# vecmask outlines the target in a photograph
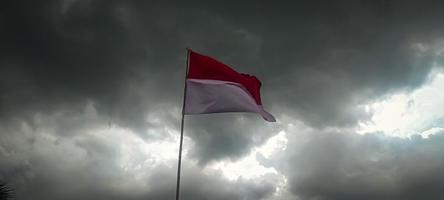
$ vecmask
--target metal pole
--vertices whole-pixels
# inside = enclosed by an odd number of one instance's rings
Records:
[[[188,73],[189,61],[189,57],[190,51],[187,47],[187,55],[186,68],[184,86],[184,91],[183,102],[182,111],[181,128],[180,143],[179,150],[178,163],[177,176],[176,195],[176,200],[179,200],[180,187],[180,183],[181,165],[182,152],[183,140],[184,120],[185,103],[186,103],[187,86],[186,79]]]

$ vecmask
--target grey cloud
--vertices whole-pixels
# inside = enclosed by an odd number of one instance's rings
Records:
[[[187,129],[185,130],[185,134],[193,139],[195,143],[191,155],[199,160],[199,164],[205,164],[209,162],[226,158],[233,160],[235,160],[245,155],[250,152],[251,147],[256,146],[263,143],[271,136],[279,131],[279,128],[276,124],[264,122],[262,118],[253,114],[220,114],[200,116],[191,116],[187,117],[186,122]]]
[[[275,3],[227,2],[197,3],[161,3],[125,1],[12,1],[3,3],[0,9],[0,127],[2,161],[1,176],[17,185],[24,185],[24,195],[37,195],[51,187],[61,187],[73,176],[72,188],[59,188],[60,193],[41,198],[56,198],[67,195],[82,198],[95,195],[97,199],[139,198],[145,194],[128,195],[103,186],[105,182],[118,182],[119,178],[108,172],[111,180],[104,181],[98,172],[90,170],[89,176],[77,176],[82,163],[72,164],[73,171],[64,172],[54,171],[56,160],[46,160],[54,149],[34,152],[35,148],[67,143],[88,156],[86,164],[97,163],[105,156],[116,157],[109,146],[87,140],[74,143],[70,141],[98,127],[117,126],[131,129],[147,140],[162,139],[172,136],[166,129],[178,129],[186,46],[212,56],[244,72],[256,75],[263,81],[263,99],[265,106],[278,116],[291,116],[315,128],[326,127],[351,127],[370,116],[355,106],[373,100],[384,94],[412,89],[422,84],[435,61],[441,63],[443,58],[432,50],[423,52],[416,44],[431,46],[442,39],[443,31],[441,24],[444,18],[441,1],[407,3],[402,1],[346,1]],[[433,182],[443,184],[431,172],[437,171],[442,164],[438,158],[433,163],[425,158],[438,155],[433,141],[441,141],[439,137],[414,141],[387,138],[388,142],[368,136],[354,136],[333,134],[307,138],[315,147],[302,146],[304,154],[297,155],[299,149],[291,147],[287,153],[291,155],[288,165],[294,171],[288,171],[292,192],[307,198],[319,198],[342,199],[379,191],[382,198],[399,198],[392,191],[400,191],[412,198],[421,193],[417,184]],[[226,116],[187,117],[187,134],[195,144],[190,154],[202,165],[215,160],[236,159],[248,153],[251,147],[262,143],[278,131],[274,125],[264,125],[257,116],[231,114]],[[411,147],[430,149],[418,160],[431,165],[417,167],[426,171],[416,177],[406,172],[414,169],[413,157],[406,152]],[[195,188],[186,189],[184,194],[190,197],[216,192],[212,188],[202,189],[204,183],[198,182]],[[216,193],[221,198],[238,198],[242,195],[254,196],[250,191],[244,192],[227,187],[226,194]],[[391,180],[398,180],[405,177],[403,189],[390,189]],[[43,142],[38,134],[49,128],[54,132],[47,137],[56,139]],[[335,182],[335,187],[317,181],[324,176]],[[271,190],[269,186],[254,194],[263,197]],[[218,187],[223,183],[216,177],[211,177],[213,186]],[[19,139],[16,132],[25,130],[24,139]],[[92,105],[96,112],[91,114],[84,110]],[[112,157],[108,167],[100,166],[114,171]],[[403,171],[389,167],[411,166]],[[63,149],[57,149],[60,157],[67,156]],[[76,196],[72,191],[82,191],[84,196]],[[346,186],[351,188],[348,197],[344,192]],[[436,186],[423,189],[434,193]],[[343,167],[356,175],[344,174]],[[56,173],[61,179],[47,178]],[[163,192],[151,195],[162,197],[167,191]],[[415,154],[420,155],[420,149],[412,149]],[[355,143],[366,143],[360,149]],[[387,187],[377,186],[382,180]],[[38,116],[54,116],[43,120]],[[340,162],[330,156],[341,157]],[[298,170],[311,172],[304,175]],[[373,156],[381,160],[372,162]]]
[[[436,58],[433,52],[419,54],[412,45],[418,42],[427,45],[441,38],[442,30],[438,24],[442,16],[438,3],[406,4],[399,2],[343,2],[276,4],[260,4],[240,3],[234,4],[158,3],[116,1],[53,1],[27,2],[7,2],[2,8],[1,57],[1,118],[26,118],[37,112],[51,112],[68,108],[75,110],[83,107],[89,101],[93,102],[104,121],[111,121],[121,126],[130,128],[147,138],[152,137],[146,130],[152,125],[146,121],[146,114],[158,112],[154,108],[161,103],[171,108],[179,108],[180,103],[185,57],[184,48],[190,47],[217,58],[243,72],[254,74],[263,80],[264,104],[277,114],[293,115],[314,126],[353,126],[358,121],[369,117],[362,109],[355,107],[386,93],[416,87],[422,83]],[[163,121],[172,127],[178,127],[179,122],[172,114]],[[199,146],[209,146],[214,139],[197,141]],[[237,145],[247,146],[253,142],[247,139]],[[415,12],[416,7],[429,12]],[[228,150],[219,155],[233,155]]]
[[[146,138],[169,136],[146,130],[158,126],[178,128],[179,124],[174,108],[180,107],[186,46],[202,49],[233,49],[242,50],[249,61],[255,60],[260,49],[260,39],[225,20],[200,6],[193,8],[187,5],[132,3],[116,1],[73,1],[69,4],[48,1],[39,3],[34,6],[10,2],[2,16],[12,18],[2,25],[6,31],[1,34],[3,38],[1,80],[2,91],[0,105],[1,111],[0,117],[24,119],[29,123],[34,123],[36,113],[58,115],[57,133],[66,135],[81,134],[83,130],[75,132],[69,131],[82,123],[73,123],[71,118],[80,118],[90,120],[85,116],[77,116],[91,103],[97,111],[98,123],[107,123],[130,128]],[[241,132],[232,126],[229,137],[215,137],[207,133],[207,139],[200,139],[199,134],[192,130],[191,135],[196,142],[196,156],[202,156],[202,162],[227,157],[236,158],[248,152],[248,148],[254,143],[246,134],[237,138],[233,135]],[[228,149],[221,145],[210,153],[205,154],[197,152],[206,152],[217,140],[221,144],[231,144],[233,148]],[[214,129],[210,126],[201,128],[211,133],[221,136],[220,129]],[[149,122],[146,115],[156,116],[163,124]],[[270,133],[263,131],[257,136],[264,140]],[[220,56],[229,62],[231,55]],[[36,127],[44,127],[45,123],[37,123]],[[219,56],[230,51],[220,51]],[[186,8],[195,12],[185,12]],[[198,123],[200,127],[207,123]]]
[[[10,19],[3,23],[1,36],[3,44],[1,50],[2,75],[1,82],[2,87],[1,104],[2,116],[26,116],[35,112],[51,112],[68,107],[75,110],[80,103],[80,108],[89,100],[95,103],[100,113],[107,118],[113,118],[122,125],[141,132],[146,128],[144,117],[151,107],[145,102],[161,101],[172,94],[163,92],[157,88],[153,90],[154,83],[162,83],[167,92],[169,84],[156,75],[163,66],[179,66],[176,62],[169,59],[150,58],[147,51],[151,49],[161,50],[151,45],[146,41],[139,41],[131,35],[131,30],[127,30],[117,18],[116,14],[118,6],[116,2],[105,4],[100,1],[92,1],[88,3],[76,1],[62,14],[59,2],[45,1],[47,2],[20,2],[8,3],[4,6],[5,12],[2,12],[2,18]],[[150,37],[160,37],[158,33]],[[169,54],[177,58],[177,53]],[[174,79],[176,73],[170,73]]]
[[[155,165],[146,165],[144,161],[150,158],[145,155],[140,160],[141,169],[133,169],[127,170],[122,167],[122,158],[127,156],[120,146],[122,141],[112,135],[107,136],[93,135],[78,137],[65,137],[46,131],[34,132],[30,126],[25,123],[7,130],[3,125],[0,131],[5,132],[15,131],[13,133],[2,135],[0,142],[0,180],[8,182],[15,191],[18,199],[159,199],[170,199],[174,197],[176,175],[175,165],[171,166],[162,164]],[[201,167],[189,163],[183,168],[182,185],[182,199],[226,199],[243,200],[264,199],[270,197],[275,191],[274,183],[266,180],[245,180],[229,181],[217,171],[211,171],[203,172]],[[103,134],[107,134],[106,130]]]
[[[289,180],[289,189],[294,195],[304,199],[320,199],[324,200],[349,199],[442,199],[444,194],[440,188],[444,183],[440,172],[444,169],[443,149],[441,145],[444,140],[443,133],[434,135],[429,138],[423,138],[419,136],[404,139],[377,134],[360,135],[347,133],[313,131],[308,134],[304,141],[295,143],[294,139],[299,140],[297,136],[290,139],[289,147],[296,145],[299,151],[289,148],[286,153],[287,156],[280,167],[285,173]]]
[[[368,118],[354,107],[385,93],[414,88],[422,84],[434,61],[439,60],[433,53],[418,55],[412,46],[417,43],[432,45],[438,40],[442,39],[443,29],[437,24],[444,16],[438,11],[442,4],[436,1],[421,4],[396,1],[328,1],[326,2],[297,2],[290,4],[267,3],[263,4],[217,4],[215,10],[223,16],[231,20],[237,25],[261,39],[261,50],[258,56],[262,62],[254,66],[265,80],[264,87],[268,98],[266,102],[273,102],[274,107],[280,107],[279,112],[290,113],[315,126],[349,126],[364,118]]]
[[[271,196],[275,190],[275,186],[267,180],[261,180],[256,182],[244,180],[241,179],[233,182],[229,182],[225,180],[219,175],[213,175],[209,176],[204,174],[201,170],[194,168],[185,168],[181,184],[181,195],[184,200],[201,199],[214,199],[218,200],[227,199],[244,200],[265,199]],[[149,199],[170,199],[174,197],[174,178],[169,171],[159,170],[150,177],[150,180],[158,183],[151,188],[148,195]]]

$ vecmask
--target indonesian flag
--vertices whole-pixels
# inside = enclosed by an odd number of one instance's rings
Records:
[[[261,82],[255,76],[239,73],[232,69],[228,66],[210,57],[189,50],[188,72],[186,78],[186,92],[184,114],[201,114],[212,113],[235,112],[252,112],[260,114],[266,121],[275,122],[275,118],[263,108],[260,95]]]

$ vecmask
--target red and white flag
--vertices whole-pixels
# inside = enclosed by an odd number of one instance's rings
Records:
[[[186,94],[184,114],[199,114],[212,113],[235,112],[252,112],[260,114],[266,120],[272,122],[276,121],[274,117],[263,108],[260,93],[261,82],[255,76],[239,73],[232,69],[228,66],[210,57],[189,50],[188,73],[186,79]]]

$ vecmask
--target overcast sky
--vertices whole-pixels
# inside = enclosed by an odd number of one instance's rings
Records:
[[[165,3],[142,1],[86,0],[4,1],[0,7],[0,181],[7,182],[20,200],[67,200],[174,199],[183,87],[187,47],[220,60],[241,72],[256,75],[262,82],[262,100],[265,108],[277,118],[277,123],[268,123],[256,114],[245,113],[186,116],[181,195],[183,200],[351,200],[357,199],[426,200],[444,199],[444,3],[437,1],[299,1],[288,3],[271,1],[267,3],[230,1]]]

